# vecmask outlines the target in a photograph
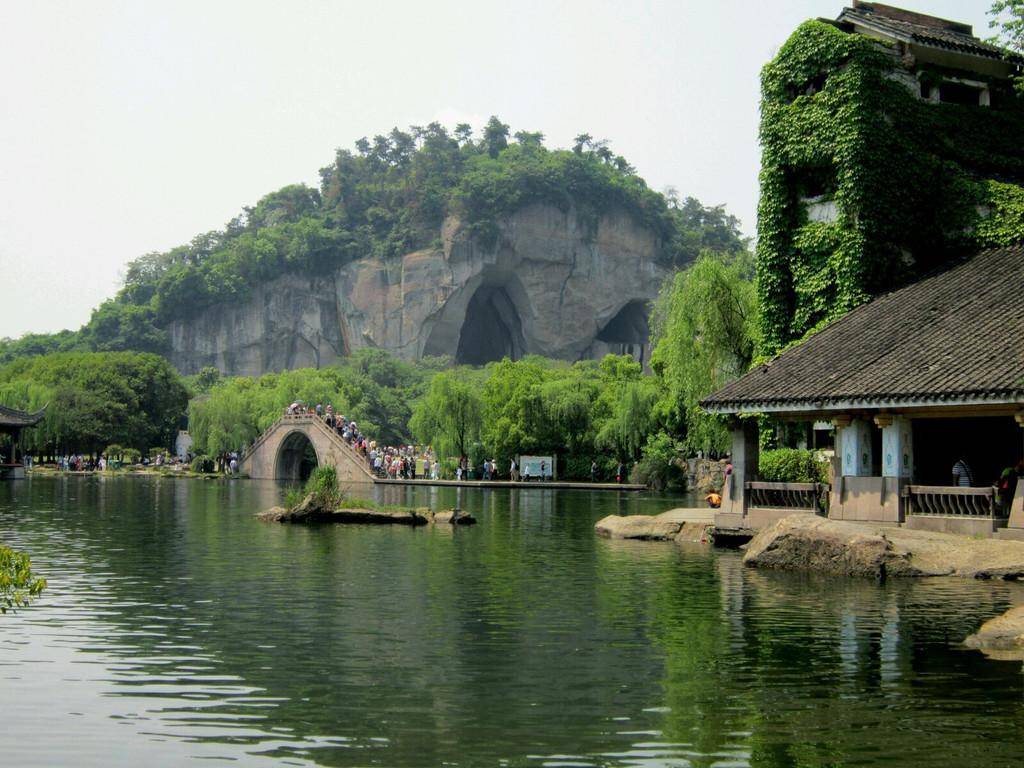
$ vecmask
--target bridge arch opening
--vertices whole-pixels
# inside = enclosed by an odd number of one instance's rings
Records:
[[[285,437],[280,446],[276,460],[275,475],[278,479],[299,482],[305,482],[320,463],[315,449],[312,443],[305,433],[296,430]]]
[[[515,305],[504,288],[500,286],[486,285],[479,287],[470,300],[461,329],[456,355],[456,362],[460,364],[481,365],[508,357],[513,360],[518,360],[523,356],[525,348],[521,319]]]

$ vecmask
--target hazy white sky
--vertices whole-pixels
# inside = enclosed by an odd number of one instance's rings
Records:
[[[530,2],[477,0],[416,2],[182,1],[164,3],[0,0],[0,337],[80,327],[96,305],[116,291],[126,262],[143,253],[182,244],[198,233],[215,229],[266,193],[292,182],[318,183],[318,169],[359,138],[414,124],[470,122],[477,128],[493,113],[516,129],[543,131],[549,146],[567,146],[580,131],[609,140],[656,190],[670,185],[709,204],[724,203],[754,233],[758,164],[758,71],[802,20],[818,16],[836,17],[845,0],[725,0]],[[976,33],[987,34],[986,0],[889,0],[896,5],[974,24]]]

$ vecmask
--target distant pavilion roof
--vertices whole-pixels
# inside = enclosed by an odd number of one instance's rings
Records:
[[[1024,244],[984,251],[957,266],[862,305],[799,344],[719,390],[700,404],[707,410],[715,413],[840,411],[845,409],[979,404],[1024,405]]]
[[[45,407],[34,413],[30,413],[0,405],[0,431],[8,431],[12,429],[17,429],[34,426],[42,420],[45,414]]]
[[[1021,63],[1024,57],[974,36],[970,25],[901,9],[879,3],[867,2],[854,2],[853,7],[844,8],[836,22],[852,22],[864,26],[901,41],[958,51],[984,57],[1000,59]]]

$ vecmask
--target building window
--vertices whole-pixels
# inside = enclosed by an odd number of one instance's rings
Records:
[[[939,101],[943,103],[957,104],[971,106],[976,106],[980,104],[982,90],[972,85],[958,82],[943,82],[939,87]]]

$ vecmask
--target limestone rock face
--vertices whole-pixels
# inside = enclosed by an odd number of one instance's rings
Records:
[[[501,222],[495,244],[481,243],[454,217],[442,226],[439,248],[420,250],[390,261],[368,258],[349,263],[326,275],[285,275],[256,288],[247,299],[232,305],[213,307],[169,327],[172,363],[185,374],[211,365],[230,375],[255,375],[288,368],[325,366],[361,347],[381,348],[410,361],[428,355],[449,355],[470,364],[533,353],[570,360],[599,357],[608,352],[629,352],[647,361],[647,303],[655,298],[669,269],[656,259],[660,244],[654,235],[624,212],[613,212],[594,221],[545,204],[523,208]]]
[[[1004,660],[1024,660],[1024,606],[1017,606],[983,624],[978,632],[967,637],[964,643],[967,647],[980,650],[992,658]]]

